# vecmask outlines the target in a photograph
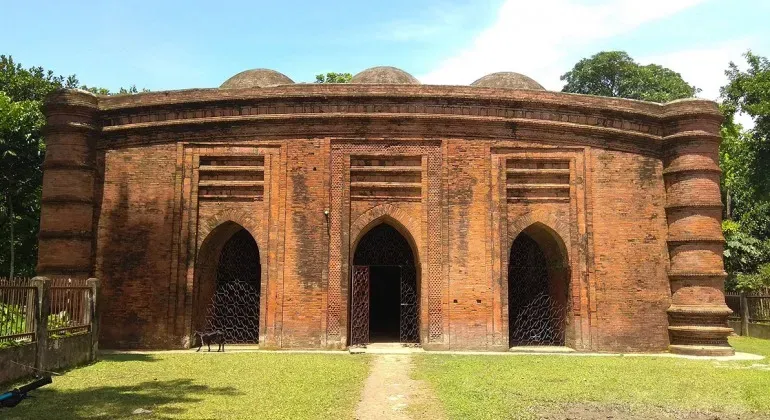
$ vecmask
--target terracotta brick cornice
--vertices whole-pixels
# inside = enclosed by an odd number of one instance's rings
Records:
[[[106,137],[155,134],[155,139],[146,138],[147,143],[163,141],[162,133],[203,130],[208,127],[218,130],[249,126],[270,126],[270,134],[274,136],[308,135],[302,128],[311,125],[306,131],[322,135],[346,134],[343,125],[358,127],[347,131],[368,131],[379,122],[404,124],[404,132],[395,134],[423,136],[428,133],[444,137],[495,138],[518,138],[520,129],[577,135],[572,144],[585,144],[580,135],[610,139],[607,148],[624,150],[618,143],[628,143],[632,150],[659,151],[663,140],[672,141],[678,138],[674,136],[663,137],[664,126],[674,120],[694,118],[721,120],[721,115],[713,102],[695,99],[660,104],[631,100],[554,92],[484,88],[463,86],[397,85],[299,84],[257,89],[196,89],[98,97],[99,116]],[[708,133],[683,133],[676,136],[708,137]]]

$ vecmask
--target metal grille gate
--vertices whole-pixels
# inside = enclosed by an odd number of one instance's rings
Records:
[[[562,267],[549,267],[545,256],[539,245],[526,234],[521,234],[514,242],[511,249],[508,272],[509,290],[509,341],[511,346],[524,345],[564,345],[566,307],[551,295],[549,280],[549,269],[556,270]]]
[[[381,224],[369,231],[360,241],[355,251],[354,258],[354,265],[351,272],[350,345],[365,345],[369,343],[371,299],[371,266],[388,266],[399,267],[400,276],[398,284],[400,300],[399,315],[399,342],[406,344],[419,344],[419,295],[414,257],[410,246],[404,237],[392,226],[385,224]]]
[[[208,331],[219,330],[223,332],[228,343],[259,343],[260,290],[261,270],[258,247],[252,236],[244,228],[234,234],[225,244],[220,255],[216,276],[216,287],[211,301],[206,307],[206,326]]]
[[[369,341],[370,289],[370,271],[368,266],[353,266],[351,297],[351,345],[366,345]]]

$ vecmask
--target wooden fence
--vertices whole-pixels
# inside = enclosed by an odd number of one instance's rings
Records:
[[[740,329],[735,332],[745,336],[749,336],[749,329],[751,325],[762,324],[770,324],[770,290],[761,290],[752,292],[731,292],[725,293],[726,304],[733,312],[729,320],[735,323],[740,322]]]

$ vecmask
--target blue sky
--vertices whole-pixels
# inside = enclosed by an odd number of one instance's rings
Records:
[[[748,49],[770,57],[770,0],[432,0],[346,1],[177,1],[49,1],[31,2],[0,0],[0,54],[9,54],[26,66],[39,65],[61,74],[76,74],[83,83],[115,89],[132,84],[153,90],[216,87],[233,74],[246,69],[264,67],[281,71],[296,81],[312,81],[315,74],[328,71],[356,72],[375,65],[392,65],[410,72],[424,83],[466,84],[490,72],[506,70],[526,73],[551,90],[561,89],[559,77],[581,58],[608,49],[626,49],[638,62],[663,64],[681,73],[688,81],[703,89],[701,96],[714,100],[724,79],[723,73],[729,60],[741,61],[740,55]]]

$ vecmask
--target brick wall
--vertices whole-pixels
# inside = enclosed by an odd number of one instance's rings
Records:
[[[714,215],[666,212],[667,194],[695,200],[701,187],[712,191],[716,177],[687,175],[664,182],[664,165],[687,164],[698,156],[667,159],[662,138],[671,117],[667,106],[547,92],[484,90],[460,87],[307,86],[290,90],[280,87],[251,92],[232,91],[226,99],[214,90],[136,95],[130,104],[123,98],[99,98],[94,150],[93,227],[81,213],[73,213],[73,222],[93,231],[93,272],[104,281],[103,344],[108,347],[187,347],[192,330],[198,328],[219,249],[236,227],[247,228],[258,244],[261,262],[260,345],[269,348],[344,348],[348,343],[349,270],[356,241],[375,223],[391,223],[408,238],[418,260],[421,344],[426,348],[505,349],[508,345],[508,252],[517,235],[535,228],[549,258],[563,260],[563,286],[553,289],[566,293],[566,345],[586,351],[661,351],[669,344],[667,309],[672,305],[667,240],[671,232],[713,231]],[[711,102],[696,101],[673,108],[690,116],[673,130],[686,130],[719,117]],[[707,245],[680,248],[669,258],[684,267],[721,256]],[[43,195],[60,196],[67,187],[84,190],[90,178],[66,173],[48,180]],[[715,304],[712,290],[688,289],[687,305]],[[64,214],[52,205],[43,209],[44,227]],[[87,253],[70,257],[88,260]]]

